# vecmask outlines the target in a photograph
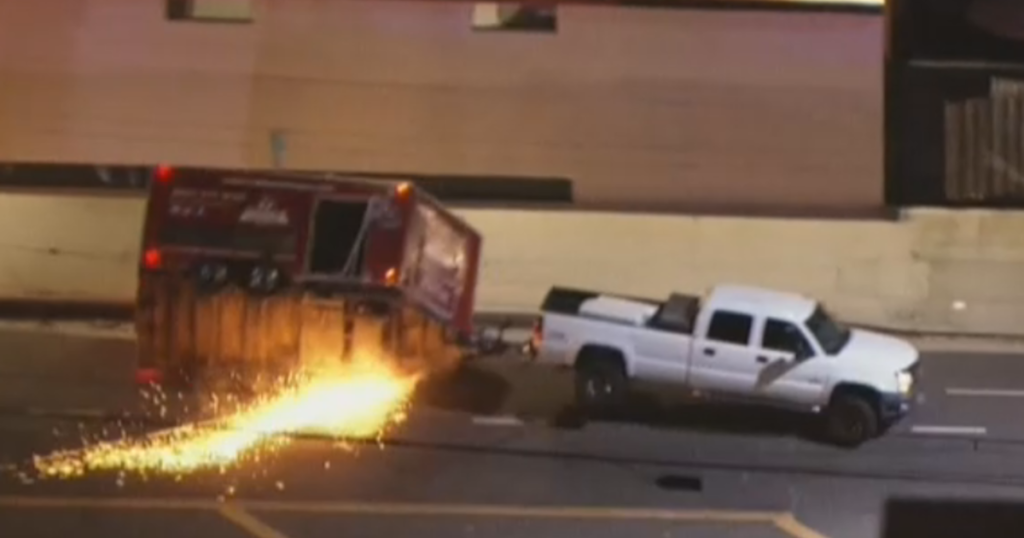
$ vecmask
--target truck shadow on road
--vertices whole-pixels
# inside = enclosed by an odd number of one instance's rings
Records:
[[[648,427],[658,429],[733,435],[773,437],[793,437],[820,443],[825,443],[821,436],[818,417],[776,409],[768,409],[751,406],[720,403],[692,402],[666,402],[653,397],[636,397],[620,410],[586,414],[571,406],[563,409],[554,419],[552,423],[556,428],[581,428],[592,422],[597,422]]]
[[[482,415],[512,415],[529,422],[566,430],[581,429],[592,423],[616,424],[648,427],[657,429],[732,435],[774,437],[792,437],[822,443],[818,417],[769,408],[686,399],[663,391],[646,391],[634,393],[626,404],[615,412],[583,413],[573,405],[573,386],[571,374],[550,369],[532,368],[505,361],[486,361],[466,365],[446,375],[430,379],[418,388],[414,403],[431,408]]]
[[[429,379],[418,387],[414,399],[414,403],[441,410],[465,412],[475,414],[495,414],[501,412],[512,389],[511,384],[500,375],[476,367],[462,367],[447,374]]]

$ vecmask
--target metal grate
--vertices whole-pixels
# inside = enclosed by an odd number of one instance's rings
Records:
[[[1024,199],[1024,81],[997,79],[992,82],[990,95],[981,97],[946,103],[944,108],[945,146],[944,189],[948,200],[961,202],[982,201],[988,199]]]

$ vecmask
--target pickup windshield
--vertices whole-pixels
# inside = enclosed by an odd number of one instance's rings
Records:
[[[841,351],[849,341],[851,333],[850,329],[830,316],[821,306],[818,306],[807,320],[806,325],[809,330],[817,340],[824,351],[829,355],[835,355]]]

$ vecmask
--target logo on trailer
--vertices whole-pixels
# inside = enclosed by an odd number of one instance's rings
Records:
[[[402,217],[396,204],[387,198],[375,197],[370,200],[369,206],[370,218],[384,229],[394,229],[400,226]]]
[[[279,207],[273,199],[264,196],[256,205],[248,207],[243,211],[239,219],[240,222],[262,225],[287,226],[290,221],[286,210]]]

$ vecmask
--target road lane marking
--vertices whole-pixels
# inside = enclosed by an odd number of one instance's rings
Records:
[[[0,508],[92,509],[177,510],[215,511],[248,532],[256,538],[290,538],[253,516],[251,512],[326,514],[355,514],[377,516],[402,516],[512,518],[639,521],[667,521],[681,523],[708,523],[758,525],[772,525],[794,538],[824,538],[824,536],[801,523],[790,512],[727,510],[619,508],[613,507],[500,505],[416,503],[313,502],[305,501],[235,500],[228,503],[208,499],[62,497],[0,496]]]
[[[987,428],[983,427],[967,426],[948,426],[926,425],[916,425],[911,427],[911,433],[937,435],[947,435],[982,436],[987,435]]]
[[[794,538],[827,538],[826,536],[818,532],[797,520],[794,515],[790,513],[786,513],[775,518],[774,523],[776,528]]]
[[[255,538],[289,538],[289,537],[250,514],[250,513],[234,503],[220,505],[218,511],[222,517],[233,523],[247,532]]]
[[[66,418],[86,418],[93,419],[104,418],[112,414],[102,409],[80,409],[71,408],[67,409],[30,407],[25,412],[31,416]]]
[[[221,503],[209,500],[201,499],[148,498],[54,497],[32,496],[0,496],[0,507],[17,508],[64,508],[153,510],[212,510],[219,509]]]
[[[484,426],[500,426],[504,427],[517,426],[523,426],[524,422],[520,419],[514,416],[472,416],[472,424]]]
[[[688,522],[758,523],[771,524],[785,513],[768,511],[711,510],[623,508],[609,507],[502,505],[426,503],[395,503],[379,502],[242,500],[237,498],[229,504],[249,512],[258,512],[427,516],[517,517],[547,519],[658,520]],[[162,510],[219,510],[226,504],[215,500],[163,498],[123,498],[0,496],[0,507],[15,508],[72,508]]]
[[[1011,397],[1024,398],[1024,389],[997,389],[975,388],[947,388],[945,391],[947,395],[954,396],[981,397]]]
[[[252,500],[237,503],[252,511],[295,513],[341,514],[348,513],[376,515],[409,516],[441,516],[526,518],[543,519],[585,519],[691,521],[734,523],[771,523],[782,514],[778,512],[715,510],[692,510],[597,507],[456,504],[422,503],[296,502],[264,500]]]

